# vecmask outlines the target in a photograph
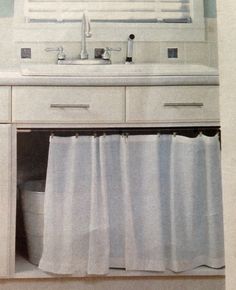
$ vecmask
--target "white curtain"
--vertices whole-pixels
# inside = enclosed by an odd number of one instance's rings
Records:
[[[43,253],[39,267],[45,271],[61,274],[71,274],[75,273],[83,275],[92,274],[100,275],[108,273],[110,267],[122,267],[128,270],[161,271],[168,269],[177,272],[192,269],[201,265],[205,265],[218,268],[224,266],[223,221],[222,210],[219,136],[209,137],[203,135],[195,138],[167,135],[141,135],[125,137],[117,135],[97,137],[92,136],[66,137],[52,137],[50,143],[45,198],[44,244]]]

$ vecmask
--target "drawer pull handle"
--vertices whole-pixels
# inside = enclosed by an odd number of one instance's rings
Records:
[[[164,103],[164,106],[167,107],[202,107],[205,105],[202,103]]]
[[[55,108],[68,109],[72,108],[83,109],[89,109],[90,107],[90,105],[88,104],[52,104],[51,103],[50,108]]]

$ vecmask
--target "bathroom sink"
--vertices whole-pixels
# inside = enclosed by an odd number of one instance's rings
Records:
[[[69,65],[47,64],[32,63],[30,64],[21,64],[21,74],[24,76],[43,76],[66,77],[89,77],[87,76],[96,77],[129,77],[138,76],[136,77],[145,76],[217,76],[218,72],[216,69],[202,65],[186,64],[157,64],[159,63],[151,64],[122,64],[100,65]]]

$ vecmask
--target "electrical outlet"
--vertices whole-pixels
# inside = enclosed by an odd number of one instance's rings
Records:
[[[177,59],[178,57],[178,48],[167,48],[167,55],[169,59],[172,58],[173,58]]]
[[[31,59],[31,48],[21,48],[21,58],[24,59]]]

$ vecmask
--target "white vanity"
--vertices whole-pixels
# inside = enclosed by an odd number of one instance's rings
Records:
[[[20,258],[15,268],[15,235],[17,172],[17,134],[26,133],[41,128],[63,128],[130,128],[145,127],[149,128],[174,127],[220,127],[218,97],[218,76],[216,70],[202,66],[177,66],[173,69],[169,66],[127,66],[127,71],[124,71],[124,66],[109,66],[105,71],[105,66],[95,69],[87,67],[82,73],[78,72],[78,67],[73,67],[69,74],[68,67],[64,68],[62,66],[56,70],[49,66],[29,66],[22,68],[23,77],[20,72],[9,72],[0,77],[0,102],[1,106],[0,119],[0,142],[1,146],[0,163],[1,168],[0,183],[0,218],[1,222],[0,237],[0,276],[5,278],[50,277],[50,275],[43,273]],[[205,269],[204,271],[191,272],[187,275],[224,275],[224,270]],[[113,271],[110,276],[122,275],[122,273]],[[38,151],[38,147],[32,150]]]

